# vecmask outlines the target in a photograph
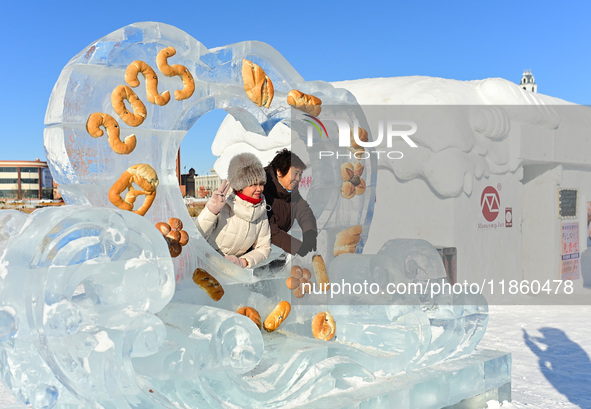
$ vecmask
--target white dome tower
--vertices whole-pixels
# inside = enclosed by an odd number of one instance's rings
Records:
[[[531,70],[525,70],[522,77],[520,85],[522,89],[535,93],[537,93],[537,85],[535,82],[534,76],[532,75]]]

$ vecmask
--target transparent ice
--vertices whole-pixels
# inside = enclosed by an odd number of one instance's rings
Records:
[[[445,277],[444,267],[435,248],[423,240],[388,240],[377,254],[362,254],[373,215],[377,169],[373,160],[365,161],[367,192],[351,201],[340,196],[340,167],[311,160],[301,142],[269,139],[280,126],[298,129],[285,97],[292,88],[320,97],[324,104],[345,104],[362,120],[352,94],[323,82],[305,82],[278,52],[262,42],[245,42],[210,50],[179,29],[160,23],[139,23],[122,28],[85,48],[65,66],[52,92],[46,116],[45,147],[50,168],[67,205],[57,208],[41,209],[28,216],[16,211],[0,211],[0,378],[19,400],[36,408],[241,408],[305,406],[331,398],[330,407],[351,407],[351,393],[368,398],[365,407],[380,407],[385,396],[395,397],[385,378],[433,366],[448,359],[470,356],[486,329],[487,305],[483,298],[453,296],[430,299],[412,295],[355,295],[333,299],[326,294],[312,294],[296,300],[284,283],[293,264],[311,266],[311,255],[301,258],[275,252],[267,264],[248,270],[239,269],[214,251],[198,232],[186,210],[177,184],[175,162],[180,143],[188,130],[203,114],[222,107],[255,136],[241,141],[241,147],[265,158],[283,145],[301,150],[315,181],[306,196],[318,220],[319,238],[318,252],[324,256],[331,282],[424,283]],[[147,103],[147,120],[135,129],[119,121],[123,137],[134,132],[139,143],[130,155],[116,155],[103,138],[90,138],[84,125],[90,112],[111,112],[110,95],[113,88],[123,83],[124,70],[131,61],[144,60],[154,67],[157,52],[168,45],[177,48],[173,63],[185,65],[195,78],[196,90],[191,98],[161,107]],[[125,169],[137,163],[150,163],[160,179],[155,202],[145,216],[114,208],[108,200],[108,190]],[[269,109],[255,106],[244,93],[240,71],[243,57],[260,65],[274,82],[275,100]],[[421,393],[408,392],[400,407],[444,407],[467,397],[436,394],[444,372],[433,370],[441,376],[426,379]],[[264,319],[281,299],[292,302],[292,312],[276,333],[261,332],[251,320],[234,312],[239,306],[254,306]],[[180,218],[191,239],[179,257],[171,258],[165,239],[154,225],[171,217]],[[332,248],[339,229],[360,224],[364,229],[355,254],[333,256]],[[311,319],[318,312],[329,310],[334,315],[337,330],[333,341],[319,341],[312,336]],[[192,272],[202,267],[218,279],[226,294],[216,303],[192,282]],[[236,148],[218,141],[218,167],[223,167]],[[160,76],[159,91],[181,89],[180,79]],[[473,382],[473,373],[468,372],[453,381],[462,386]],[[135,92],[146,102],[143,80]]]

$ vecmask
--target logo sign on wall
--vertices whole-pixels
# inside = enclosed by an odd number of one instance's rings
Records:
[[[480,199],[480,206],[481,214],[484,220],[478,223],[478,229],[494,229],[500,227],[512,227],[513,219],[512,207],[501,208],[501,197],[499,191],[503,188],[500,183],[495,187],[489,185],[485,187],[482,192]]]
[[[483,191],[481,197],[481,209],[483,217],[489,222],[493,222],[498,217],[500,209],[500,197],[498,192],[495,188],[491,186],[487,186]]]

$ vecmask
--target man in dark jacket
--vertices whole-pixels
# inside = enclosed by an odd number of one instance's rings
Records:
[[[317,234],[316,219],[309,205],[300,195],[298,188],[302,173],[307,168],[300,158],[286,149],[282,149],[265,169],[267,177],[267,181],[264,188],[264,196],[267,203],[268,215],[271,232],[271,242],[290,254],[304,256],[310,252],[316,250]],[[296,239],[288,233],[293,224],[295,219],[303,232],[303,240]]]

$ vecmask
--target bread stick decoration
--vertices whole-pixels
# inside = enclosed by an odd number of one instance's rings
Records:
[[[175,90],[175,99],[179,101],[191,97],[195,89],[194,79],[189,70],[184,65],[169,65],[167,61],[169,57],[176,55],[176,51],[174,47],[167,47],[159,52],[156,59],[158,68],[164,75],[169,77],[178,76],[182,79],[183,85],[183,90]]]
[[[120,128],[116,120],[111,116],[104,113],[97,112],[90,115],[87,121],[86,126],[87,131],[92,137],[97,138],[103,136],[104,132],[99,128],[102,126],[106,129],[108,137],[108,142],[114,152],[118,154],[129,154],[136,148],[136,138],[134,134],[127,136],[124,141],[121,141],[120,136]]]
[[[288,316],[291,310],[291,306],[289,302],[285,301],[281,301],[267,317],[262,325],[267,332],[271,332],[275,331]]]
[[[111,95],[111,99],[112,107],[121,119],[129,126],[136,127],[142,124],[147,115],[146,107],[129,86],[125,85],[120,85],[114,89]],[[132,107],[132,113],[128,110],[125,104],[124,100],[128,100]]]
[[[170,94],[168,90],[160,94],[157,89],[158,85],[158,78],[154,70],[146,63],[140,60],[134,61],[127,67],[124,79],[129,86],[134,88],[140,85],[140,82],[138,78],[138,74],[141,73],[144,77],[146,85],[146,90],[147,98],[150,103],[162,106],[167,104],[170,100]]]
[[[288,93],[287,102],[290,106],[307,113],[313,116],[317,116],[320,114],[322,101],[318,98],[312,95],[305,94],[298,90],[293,89]]]
[[[215,301],[219,301],[222,297],[224,295],[224,291],[219,281],[209,274],[207,271],[200,268],[198,268],[194,271],[192,279],[195,283],[209,295],[209,297]]]
[[[127,169],[113,185],[110,189],[108,195],[109,199],[113,205],[123,210],[128,210],[143,216],[148,211],[154,200],[156,195],[156,189],[159,183],[158,177],[155,170],[149,164],[136,164]],[[133,210],[135,201],[139,195],[145,195],[146,197],[141,207],[135,211]],[[121,192],[128,191],[124,199],[121,196]],[[134,183],[139,186],[141,190],[136,189],[133,185]]]
[[[259,106],[263,106],[268,109],[274,96],[274,89],[272,81],[261,67],[246,59],[243,59],[242,64],[242,74],[244,90],[251,101]]]
[[[324,340],[329,341],[334,337],[336,330],[336,325],[333,316],[327,311],[325,312],[321,312],[315,315],[312,321],[312,332],[314,337],[320,340]]]
[[[324,292],[328,290],[329,283],[329,279],[326,271],[326,267],[323,259],[321,255],[315,255],[312,259],[314,274],[319,287],[321,292]]]

